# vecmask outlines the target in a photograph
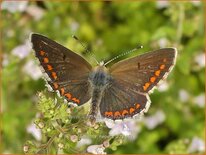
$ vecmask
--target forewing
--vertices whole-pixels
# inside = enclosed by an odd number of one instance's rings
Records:
[[[158,50],[146,53],[136,57],[121,61],[115,64],[110,68],[110,72],[113,78],[118,80],[130,87],[130,88],[140,92],[147,93],[158,84],[159,81],[167,77],[168,73],[170,72],[173,67],[175,63],[176,57],[177,52],[175,48],[164,48]]]
[[[137,114],[147,111],[150,105],[150,100],[148,95],[136,91],[132,89],[129,89],[131,88],[123,83],[123,82],[115,80],[112,80],[109,86],[107,87],[103,93],[102,98],[100,105],[100,112],[102,116],[107,118],[115,120],[118,119],[122,119],[130,117],[132,117]]]
[[[92,67],[91,66],[87,61],[77,54],[68,49],[54,41],[53,41],[46,37],[38,34],[32,34],[31,36],[31,40],[35,54],[44,70],[47,76],[46,78],[48,82],[48,84],[53,88],[51,89],[56,90],[69,101],[71,101],[79,105],[83,104],[91,98],[90,91],[90,86],[88,82],[88,78],[89,72],[90,72]]]

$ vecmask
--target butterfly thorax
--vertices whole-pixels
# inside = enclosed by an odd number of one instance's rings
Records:
[[[98,89],[103,90],[109,83],[111,79],[111,77],[108,72],[107,68],[104,66],[98,66],[94,68],[92,72],[91,72],[89,76],[89,80],[93,89]]]
[[[89,76],[89,80],[92,87],[92,100],[91,105],[90,118],[93,123],[95,120],[96,114],[97,116],[98,111],[102,96],[102,94],[104,91],[104,90],[109,84],[111,80],[111,77],[109,73],[108,72],[107,68],[104,66],[98,66],[93,69]]]

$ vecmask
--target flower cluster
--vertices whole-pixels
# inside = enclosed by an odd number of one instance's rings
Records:
[[[68,104],[65,104],[63,99],[58,97],[59,96],[52,97],[54,94],[46,92],[42,92],[37,94],[39,99],[37,106],[37,108],[40,112],[37,117],[33,122],[33,124],[29,125],[27,129],[27,132],[33,135],[38,142],[27,141],[25,144],[23,149],[25,153],[43,153],[49,150],[50,146],[56,146],[56,149],[50,150],[51,152],[55,150],[61,153],[84,153],[86,149],[88,153],[93,153],[100,154],[106,153],[105,149],[109,148],[115,150],[118,146],[122,144],[125,137],[118,134],[114,134],[114,128],[110,132],[104,122],[98,122],[92,126],[88,123],[89,121],[87,117],[84,117],[87,115],[87,111],[85,107],[78,107],[68,106]],[[122,131],[117,131],[122,134],[127,135],[131,132],[129,131],[135,132],[131,128],[132,124],[128,123],[127,125],[123,125]],[[94,145],[91,144],[94,143]]]

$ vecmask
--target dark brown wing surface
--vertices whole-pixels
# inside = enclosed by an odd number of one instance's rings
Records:
[[[90,72],[92,68],[90,64],[84,59],[82,57],[61,45],[54,41],[53,41],[46,37],[38,34],[32,34],[31,36],[31,40],[35,54],[48,77],[47,78],[48,83],[53,89],[54,90],[58,90],[61,95],[65,97],[68,101],[71,101],[79,105],[81,105],[88,101],[91,97],[90,92],[90,86],[88,82],[88,77]]]
[[[112,80],[110,85],[106,88],[103,94],[102,99],[100,105],[100,112],[103,117],[109,118],[114,120],[119,119],[123,119],[129,117],[131,117],[139,113],[148,109],[150,105],[150,100],[148,95],[136,91],[132,89],[127,85],[125,85],[125,83],[115,79],[113,80]]]
[[[173,67],[175,62],[177,52],[175,48],[164,48],[155,51],[146,53],[136,57],[121,61],[115,64],[110,68],[110,72],[113,78],[117,79],[126,85],[131,86],[129,87],[133,89],[140,92],[147,93],[158,84],[158,82],[166,77]]]

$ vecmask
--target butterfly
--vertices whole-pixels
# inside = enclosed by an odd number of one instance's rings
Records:
[[[47,76],[47,82],[55,92],[56,91],[69,102],[72,102],[77,105],[80,106],[87,102],[91,99],[91,108],[89,114],[91,121],[95,122],[97,115],[100,113],[103,118],[108,118],[114,120],[128,118],[135,116],[137,114],[144,113],[148,110],[150,103],[149,95],[161,80],[165,79],[175,64],[177,52],[176,48],[163,48],[131,58],[117,62],[109,68],[106,67],[104,63],[100,63],[95,67],[93,67],[83,58],[69,49],[50,39],[42,35],[33,33],[31,36],[31,43],[36,56],[37,57]]]

